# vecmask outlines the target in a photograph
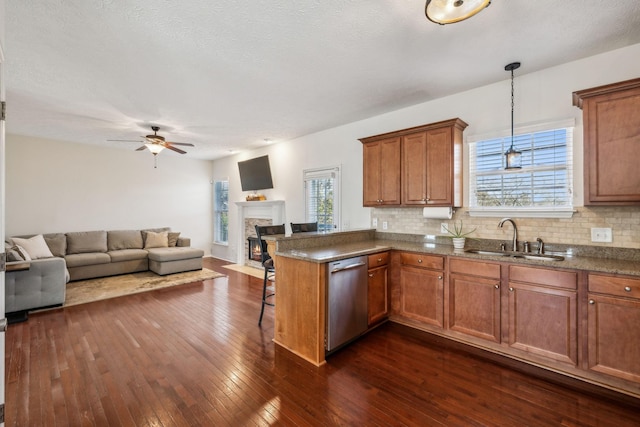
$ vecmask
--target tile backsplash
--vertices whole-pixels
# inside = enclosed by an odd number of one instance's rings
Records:
[[[640,207],[633,207],[578,207],[571,218],[563,219],[541,218],[524,218],[512,217],[518,228],[518,240],[534,242],[538,236],[546,242],[573,245],[584,245],[640,249]],[[478,228],[470,237],[485,239],[496,239],[509,240],[512,235],[511,224],[506,224],[504,228],[499,228],[498,223],[501,218],[490,218],[470,217],[467,208],[457,208],[451,220],[425,219],[422,215],[422,208],[372,208],[371,218],[377,218],[378,223],[377,230],[394,233],[440,235],[440,223],[452,224],[456,221],[462,220],[466,229]],[[596,243],[591,241],[591,227],[612,229],[613,241],[609,243]],[[387,230],[382,230],[382,223],[387,222]]]

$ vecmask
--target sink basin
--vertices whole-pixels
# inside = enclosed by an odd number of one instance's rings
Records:
[[[522,258],[531,260],[546,261],[560,261],[564,260],[564,257],[555,255],[545,254],[524,253],[520,252],[496,251],[476,249],[469,249],[464,251],[467,253],[491,256]]]

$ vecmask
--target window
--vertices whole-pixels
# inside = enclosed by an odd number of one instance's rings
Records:
[[[318,222],[318,231],[329,231],[337,228],[340,223],[339,212],[340,166],[328,168],[316,169],[307,170],[303,171],[305,198],[305,214],[307,222]]]
[[[470,216],[481,216],[512,215],[535,217],[570,217],[573,211],[572,192],[572,162],[573,121],[564,121],[537,125],[514,129],[514,148],[522,153],[522,169],[504,170],[505,152],[511,145],[511,135],[489,136],[470,138],[469,151],[470,189],[469,194]]]
[[[221,244],[228,244],[228,195],[229,185],[228,180],[214,181],[214,243]]]

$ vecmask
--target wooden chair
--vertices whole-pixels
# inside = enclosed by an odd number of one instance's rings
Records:
[[[292,233],[307,232],[314,232],[318,230],[318,225],[317,221],[312,223],[291,223],[290,222],[291,226]]]
[[[255,225],[256,234],[260,244],[261,263],[264,269],[263,289],[261,310],[258,325],[261,326],[265,305],[274,306],[274,302],[269,302],[268,299],[275,296],[275,268],[274,261],[267,251],[267,242],[262,239],[262,236],[285,234],[285,224],[280,225],[260,226]],[[268,286],[269,281],[274,282],[274,286]]]

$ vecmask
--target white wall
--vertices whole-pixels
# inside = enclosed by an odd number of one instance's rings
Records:
[[[246,194],[241,192],[237,165],[238,161],[269,153],[275,189],[264,192],[269,200],[285,199],[287,222],[304,220],[302,169],[342,164],[342,224],[348,223],[351,228],[370,227],[370,208],[362,208],[362,150],[359,138],[458,117],[469,123],[465,136],[510,129],[510,73],[504,71],[504,81],[328,130],[212,162],[214,178],[230,177],[230,215],[229,246],[214,246],[212,253],[218,257],[234,261],[238,236],[237,211],[233,202],[243,200]],[[574,205],[583,206],[582,151],[582,111],[572,105],[572,92],[614,82],[640,77],[640,43],[632,46],[529,74],[525,62],[516,73],[516,91],[515,126],[539,122],[573,118],[577,121],[574,136],[574,180],[575,184]],[[506,64],[495,64],[496,68],[502,70]],[[465,189],[464,205],[467,205],[468,196]],[[465,171],[468,164],[465,151]]]
[[[192,246],[202,248],[208,255],[212,238],[211,211],[212,204],[211,161],[182,158],[177,154],[162,152],[158,157],[158,168],[154,169],[152,156],[148,151],[140,152],[12,135],[8,135],[6,151],[6,235],[75,231],[146,228],[167,226],[192,239]]]

